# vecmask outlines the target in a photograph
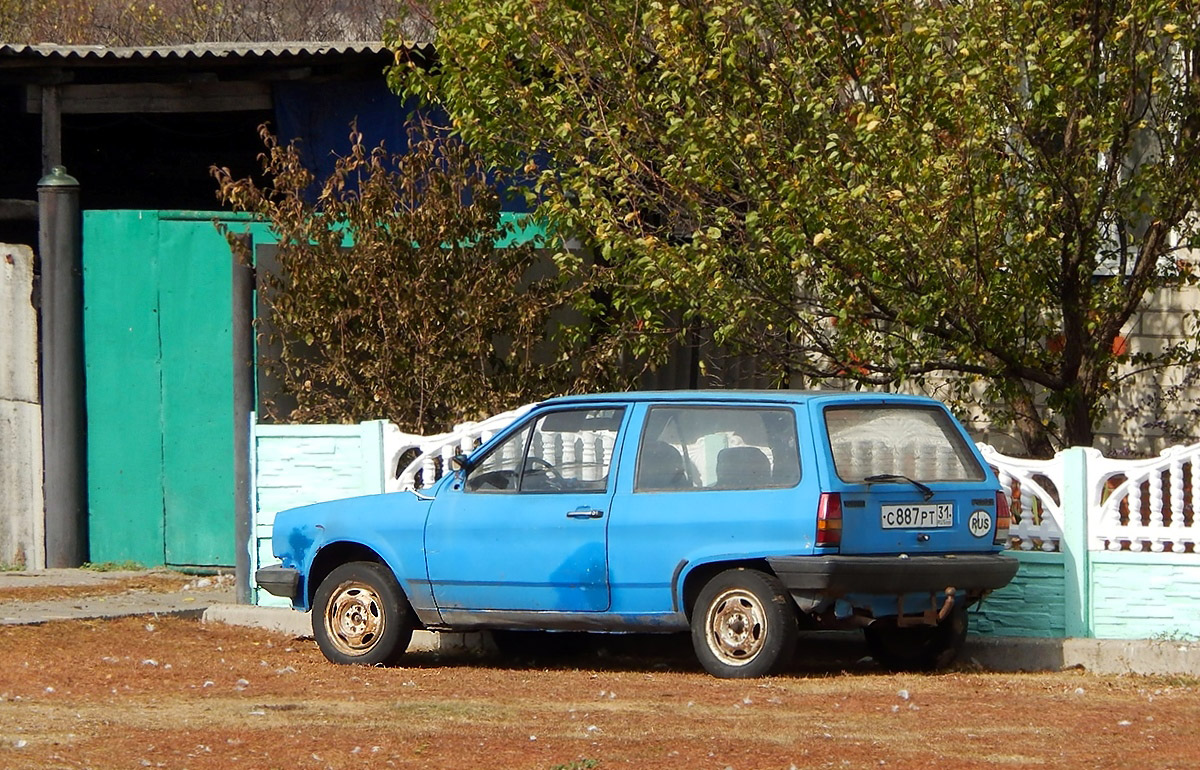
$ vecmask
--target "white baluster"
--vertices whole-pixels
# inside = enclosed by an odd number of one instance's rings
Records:
[[[443,444],[441,451],[441,469],[437,476],[440,478],[451,471],[451,459],[455,456],[457,447],[453,443]]]
[[[572,435],[569,441],[563,434],[556,434],[556,465],[561,465],[569,467],[576,466],[578,455],[577,438]]]
[[[1153,530],[1161,530],[1164,522],[1163,509],[1163,486],[1162,469],[1155,467],[1149,475],[1150,508],[1149,527]],[[1162,552],[1164,548],[1162,541],[1158,536],[1148,540],[1151,552]]]
[[[1016,486],[1013,485],[1014,477],[1006,471],[1001,471],[1001,483],[1005,490],[1011,490],[1010,513],[1016,521],[1015,529],[1020,539],[1019,546],[1022,551],[1031,551],[1035,548],[1034,538],[1036,527],[1032,513],[1026,502],[1024,492],[1024,485],[1021,480],[1017,480]]]
[[[435,476],[436,471],[435,458],[429,448],[423,448],[424,458],[421,464],[421,488],[427,488],[432,486]]]
[[[597,454],[596,450],[598,437],[594,432],[583,433],[583,448],[581,459],[583,472],[582,476],[584,480],[591,481],[596,481],[599,477],[597,463]]]
[[[1200,509],[1200,454],[1191,452],[1189,463],[1191,474],[1191,499],[1192,503],[1191,510],[1193,522],[1189,532],[1194,551],[1200,552],[1200,545],[1197,541],[1194,533],[1200,530],[1200,521],[1197,517],[1197,513]],[[1180,527],[1184,525],[1181,517]]]
[[[1185,545],[1180,540],[1178,536],[1183,534],[1184,514],[1185,510],[1183,461],[1180,454],[1176,453],[1172,457],[1169,469],[1169,498],[1170,528],[1172,532],[1170,539],[1172,543],[1171,551],[1175,553],[1181,553],[1185,551]]]
[[[1141,519],[1142,495],[1142,485],[1138,483],[1129,484],[1129,491],[1126,499],[1130,525],[1135,526],[1140,525]],[[1135,537],[1130,537],[1130,550],[1139,552],[1143,550],[1141,541]],[[1120,550],[1120,541],[1114,537],[1110,537],[1109,550]],[[1114,518],[1119,515],[1119,508],[1113,508]],[[1114,532],[1119,521],[1119,520],[1114,520]]]

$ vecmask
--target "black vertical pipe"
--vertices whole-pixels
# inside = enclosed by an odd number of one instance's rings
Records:
[[[47,175],[52,174],[53,170],[62,165],[62,151],[60,95],[58,86],[52,84],[41,87],[42,129],[42,173]]]
[[[39,214],[40,301],[41,323],[40,343],[46,559],[47,567],[77,567],[87,560],[86,447],[85,395],[82,322],[82,283],[81,220],[78,182],[58,165],[38,182]]]
[[[252,536],[251,518],[250,447],[250,419],[255,401],[254,343],[253,334],[255,275],[253,267],[242,262],[236,249],[232,249],[232,346],[234,439],[233,454],[235,489],[235,563],[236,601],[245,605],[251,602],[250,552],[256,545]],[[252,259],[247,248],[246,259]]]

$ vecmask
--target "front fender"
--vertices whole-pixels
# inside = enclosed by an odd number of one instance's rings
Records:
[[[429,502],[420,500],[406,492],[351,498],[320,503],[282,512],[276,518],[272,537],[273,551],[285,567],[294,567],[299,571],[300,581],[292,606],[300,610],[309,610],[314,577],[318,580],[333,567],[322,557],[331,553],[330,549],[343,549],[350,554],[362,554],[364,549],[376,555],[393,573],[416,611],[432,605],[423,552],[423,529]],[[314,575],[314,565],[318,565],[318,574]]]

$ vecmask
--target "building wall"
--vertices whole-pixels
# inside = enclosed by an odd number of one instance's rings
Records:
[[[1123,381],[1109,404],[1109,413],[1098,429],[1096,446],[1110,456],[1124,454],[1139,456],[1155,455],[1168,446],[1200,442],[1200,368],[1180,366],[1158,371],[1150,371],[1130,376]],[[1131,354],[1146,353],[1158,354],[1194,335],[1198,329],[1196,313],[1200,310],[1200,286],[1189,286],[1176,289],[1162,289],[1151,292],[1143,311],[1134,318],[1125,336]],[[1132,372],[1135,367],[1127,366],[1125,372]]]
[[[41,414],[38,383],[37,318],[31,300],[33,288],[33,252],[28,246],[0,244],[0,567],[43,568],[45,563],[44,520],[42,464]]]

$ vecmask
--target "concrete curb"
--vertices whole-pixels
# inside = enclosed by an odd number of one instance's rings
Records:
[[[1073,638],[973,637],[967,639],[960,661],[973,662],[988,670],[1008,672],[1017,671],[1052,671],[1070,668],[1081,668],[1096,674],[1174,675],[1200,677],[1200,643],[1157,640],[1112,640]]]
[[[1077,667],[1098,674],[1178,675],[1200,677],[1200,643],[1152,640],[1113,640],[969,636],[959,659],[960,663],[973,664],[989,671],[1004,672],[1031,672],[1054,671]],[[296,637],[311,638],[311,615],[289,609],[230,604],[213,604],[203,612],[203,621],[262,628]],[[483,633],[456,634],[416,631],[409,649],[413,651],[432,652],[449,655],[479,654],[491,650],[489,637]],[[858,644],[861,637],[855,632],[853,642]]]

